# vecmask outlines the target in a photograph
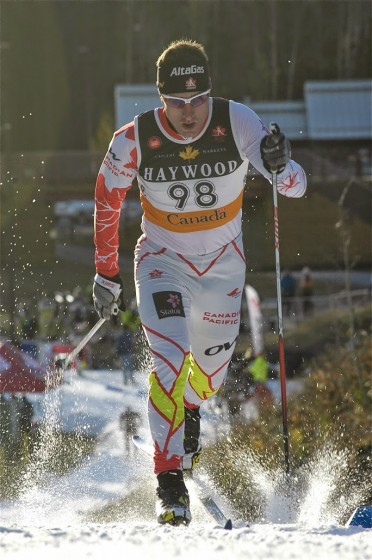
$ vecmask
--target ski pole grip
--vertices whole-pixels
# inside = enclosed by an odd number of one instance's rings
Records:
[[[270,124],[269,131],[270,129],[270,134],[277,135],[281,134],[280,133],[280,128],[278,124],[274,122],[271,122]]]
[[[280,132],[280,128],[278,124],[274,122],[271,122],[269,128],[271,136],[272,135],[274,135],[279,136]],[[272,168],[272,172],[273,176],[277,174],[277,168]]]

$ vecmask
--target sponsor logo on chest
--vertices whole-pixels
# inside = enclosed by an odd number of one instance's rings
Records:
[[[224,176],[234,172],[238,166],[238,162],[235,160],[229,160],[227,161],[218,161],[212,164],[208,163],[170,166],[156,167],[145,167],[142,174],[144,180],[149,181],[172,181],[190,179]]]
[[[182,214],[174,213],[167,214],[167,220],[171,225],[184,226],[199,224],[210,222],[215,222],[224,221],[228,216],[226,211],[223,207],[222,209],[218,209],[207,211],[203,214],[199,214],[192,216],[183,216]]]

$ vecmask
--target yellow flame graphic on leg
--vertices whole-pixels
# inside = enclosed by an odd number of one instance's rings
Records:
[[[149,379],[149,397],[154,406],[168,421],[171,427],[172,432],[176,431],[184,419],[184,392],[190,368],[190,356],[188,353],[184,361],[179,374],[170,392],[167,392],[162,385],[160,385],[156,372],[151,372]]]

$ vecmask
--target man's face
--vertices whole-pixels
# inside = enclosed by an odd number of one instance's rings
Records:
[[[203,126],[208,115],[209,109],[209,91],[197,93],[177,93],[170,95],[161,95],[167,117],[177,132],[182,136],[186,138],[194,137],[199,133]],[[183,103],[183,99],[192,101],[189,103]]]

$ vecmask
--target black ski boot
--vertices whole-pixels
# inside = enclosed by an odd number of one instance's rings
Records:
[[[157,515],[157,521],[161,524],[180,525],[182,524],[187,525],[191,522],[191,517],[189,495],[183,479],[183,474],[181,470],[172,470],[160,473],[157,477],[158,481],[158,487],[156,491],[158,499],[156,507]]]
[[[185,416],[184,439],[184,446],[185,454],[183,458],[183,471],[191,471],[197,464],[199,462],[202,449],[200,442],[200,407],[191,409],[185,407]]]

